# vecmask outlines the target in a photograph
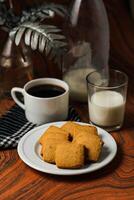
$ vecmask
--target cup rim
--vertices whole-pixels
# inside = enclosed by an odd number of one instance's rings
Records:
[[[42,100],[43,98],[43,100],[56,99],[63,96],[69,92],[69,86],[65,81],[55,78],[50,78],[46,77],[48,78],[40,78],[34,79],[28,82],[24,85],[24,90],[28,96],[38,99]],[[27,88],[29,84],[40,81],[44,81],[42,80],[49,81],[57,81],[61,83],[60,87],[61,86],[64,90],[65,88],[65,92],[63,92],[63,94],[57,96],[51,97],[38,97],[31,95],[27,92]],[[59,85],[52,83],[52,85],[56,85],[59,86]],[[65,86],[62,85],[63,83],[64,85]]]
[[[96,70],[88,74],[86,77],[87,84],[89,84],[93,87],[100,89],[114,89],[124,86],[128,84],[128,77],[126,73],[122,71],[118,70],[111,68],[113,69],[108,70],[110,71],[122,74],[125,78],[125,79],[124,83],[122,83],[116,86],[100,86],[95,84],[89,81],[91,80],[88,79],[89,77],[90,76],[94,73],[99,71]]]

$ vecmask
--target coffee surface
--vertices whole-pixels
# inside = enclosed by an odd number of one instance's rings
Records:
[[[58,96],[64,93],[65,91],[65,89],[61,87],[56,85],[46,84],[40,84],[42,85],[37,85],[32,87],[27,90],[27,93],[33,96],[43,98],[49,98]]]

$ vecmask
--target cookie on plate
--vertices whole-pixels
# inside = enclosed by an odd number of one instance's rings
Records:
[[[74,142],[78,143],[76,144],[80,144],[84,145],[86,152],[85,150],[86,154],[87,160],[92,161],[97,161],[99,158],[102,148],[103,143],[101,137],[99,135],[91,134],[85,132],[84,135],[82,132],[78,134],[75,138]]]
[[[65,131],[69,132],[72,137],[74,137],[78,134],[82,132],[82,133],[89,132],[87,133],[98,135],[97,128],[93,126],[87,125],[81,125],[71,121],[70,121],[66,123],[60,128],[63,129]]]
[[[55,156],[55,160],[57,167],[62,168],[74,169],[75,168],[81,168],[84,164],[84,146],[79,144],[74,144],[70,142],[66,143],[58,145],[57,146]]]
[[[43,144],[41,151],[41,155],[43,160],[49,163],[53,163],[54,165],[55,161],[55,153],[57,146],[57,145],[61,144],[61,142],[61,141],[56,139],[56,140],[48,138]],[[62,144],[65,144],[63,143],[67,141],[65,140],[66,141],[62,141]]]
[[[43,144],[47,138],[53,139],[52,138],[55,140],[56,139],[61,140],[61,141],[66,139],[67,140],[68,140],[69,134],[67,131],[61,129],[61,128],[54,126],[50,126],[43,134],[40,138],[39,141],[39,143],[43,145]]]

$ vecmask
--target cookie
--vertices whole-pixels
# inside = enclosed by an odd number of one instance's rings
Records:
[[[84,146],[79,144],[74,144],[70,142],[67,143],[58,145],[57,146],[55,156],[55,160],[57,167],[62,168],[70,168],[68,169],[81,168],[84,164]]]
[[[99,135],[89,134],[90,133],[85,133],[83,134],[82,132],[78,134],[75,138],[74,142],[78,143],[76,144],[80,144],[84,145],[84,146],[86,150],[87,160],[90,161],[97,161],[99,158],[101,151],[103,143],[102,140]]]
[[[84,133],[87,132],[91,134],[98,135],[97,130],[97,128],[93,126],[87,125],[81,125],[74,122],[68,121],[70,122],[65,123],[61,128],[63,130],[69,132],[72,137],[74,137],[78,134],[82,132]]]
[[[67,140],[68,140],[69,134],[67,131],[65,131],[58,127],[54,126],[50,126],[43,134],[40,138],[39,141],[39,143],[43,145],[43,144],[47,138],[53,139],[52,138],[55,140],[56,139],[62,140],[61,141],[66,139]]]
[[[55,161],[55,153],[57,145],[61,144],[61,141],[56,139],[57,140],[55,140],[48,138],[43,144],[41,152],[42,158],[43,160],[49,163],[53,163],[54,165]],[[65,140],[66,141],[62,141],[62,144],[67,141]]]

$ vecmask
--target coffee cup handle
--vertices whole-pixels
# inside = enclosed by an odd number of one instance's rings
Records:
[[[24,89],[16,87],[15,87],[11,89],[11,95],[13,99],[16,103],[17,104],[23,109],[25,110],[25,105],[17,98],[16,93],[16,92],[21,93],[24,97]]]

